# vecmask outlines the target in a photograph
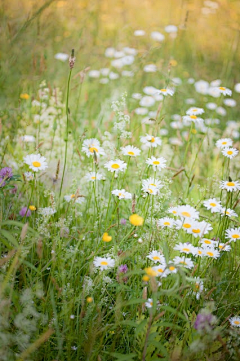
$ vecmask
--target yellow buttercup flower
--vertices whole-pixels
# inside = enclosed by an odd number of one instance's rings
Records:
[[[102,237],[102,240],[105,242],[110,242],[112,239],[112,237],[107,234],[109,233],[105,232]]]
[[[28,95],[30,94],[24,93],[22,94],[20,94],[20,98],[26,100],[28,100],[30,96]]]
[[[148,276],[153,277],[157,276],[157,272],[154,270],[152,269],[154,268],[149,267],[144,269],[146,270],[145,271]]]
[[[148,275],[144,275],[142,278],[142,279],[144,282],[148,282],[150,278]]]
[[[92,303],[93,302],[93,298],[91,297],[87,297],[86,301],[88,302],[86,303]]]
[[[135,226],[139,226],[143,225],[144,220],[143,217],[140,216],[136,214],[132,214],[129,218],[130,223]]]
[[[31,211],[35,211],[36,209],[37,208],[33,205],[30,205],[29,208]]]

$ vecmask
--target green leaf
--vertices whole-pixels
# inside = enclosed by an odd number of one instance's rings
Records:
[[[10,232],[3,229],[0,229],[0,232],[3,236],[4,237],[15,247],[18,247],[19,245],[17,241],[12,235]],[[1,240],[8,248],[12,248],[11,247],[11,246],[9,247],[9,245],[6,245],[7,244],[3,241],[5,240]]]
[[[186,317],[181,313],[175,309],[170,306],[164,305],[160,307],[162,308],[161,309],[168,311],[172,314],[178,315],[177,316],[185,321],[187,321]]]

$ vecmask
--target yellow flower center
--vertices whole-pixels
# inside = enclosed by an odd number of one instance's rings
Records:
[[[227,151],[228,156],[229,155],[232,155],[233,153],[233,151]]]
[[[223,245],[219,245],[219,248],[222,249],[223,247]]]
[[[153,161],[153,164],[157,165],[161,163],[158,161]]]
[[[152,184],[149,185],[156,187],[156,184],[152,183]]]
[[[199,289],[200,287],[200,285],[196,283],[195,285],[196,289]]]
[[[185,228],[191,228],[191,225],[187,223],[184,223],[183,226]]]
[[[236,320],[233,322],[233,323],[237,325],[239,325],[240,323],[240,321]]]
[[[227,211],[226,210],[226,214],[230,215],[229,214],[231,213]]]
[[[210,203],[210,206],[215,207],[216,205],[216,203]]]
[[[177,211],[173,210],[175,211],[172,211],[173,214],[177,214]]]
[[[153,190],[149,188],[147,191],[149,192],[147,193],[153,193]]]
[[[103,266],[108,265],[108,262],[106,261],[101,261],[101,265],[105,265]]]
[[[204,243],[207,244],[211,244],[211,241],[209,240],[204,240]]]
[[[130,151],[127,153],[130,155],[134,155],[134,152]]]
[[[227,185],[228,186],[233,187],[231,186],[235,186],[235,183],[233,182],[228,182]]]
[[[207,256],[208,255],[211,257],[215,256],[214,255],[212,252],[207,252]]]
[[[228,143],[225,141],[221,143],[223,144],[221,145],[226,145]]]
[[[32,162],[32,165],[35,167],[40,167],[41,165],[41,163],[37,161],[33,161],[35,162]]]
[[[159,268],[158,271],[159,273],[163,273],[165,271],[163,269]]]
[[[184,212],[186,211],[180,213],[185,217],[191,217],[190,213],[188,212]]]
[[[171,266],[169,268],[170,272],[171,271],[175,270],[175,267]]]
[[[75,198],[75,194],[73,194],[72,193],[71,198]]]
[[[153,142],[151,143],[155,142],[155,138],[153,137],[152,136],[150,141]]]
[[[201,255],[202,253],[202,251],[200,250],[198,250],[198,254]]]
[[[180,261],[180,263],[185,265],[188,264],[184,261]]]
[[[116,169],[120,168],[119,164],[115,163],[110,166],[114,169]]]
[[[223,90],[223,91],[227,89],[224,87],[219,87],[219,90]]]
[[[164,222],[164,225],[170,225],[170,222]]]
[[[188,248],[183,248],[182,251],[189,252],[190,252],[190,249]]]
[[[160,260],[160,257],[156,256],[153,256],[153,260]]]
[[[92,176],[91,179],[95,180],[97,178],[94,176]]]
[[[196,109],[192,109],[192,111],[196,112],[198,110]]]
[[[160,89],[161,92],[166,92],[168,90],[164,89]]]
[[[197,119],[197,116],[193,115],[191,115],[190,118],[193,119]]]
[[[201,232],[200,229],[192,229],[192,232],[195,233],[200,233]]]
[[[240,238],[240,235],[238,234],[233,234],[232,237],[233,238],[235,239]]]
[[[98,149],[95,147],[90,147],[89,150],[91,153],[95,152],[93,151],[98,152]]]

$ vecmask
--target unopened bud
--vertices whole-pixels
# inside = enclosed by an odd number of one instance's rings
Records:
[[[72,49],[72,52],[70,57],[69,58],[69,63],[70,69],[73,69],[75,62],[76,58],[74,56],[74,49]]]

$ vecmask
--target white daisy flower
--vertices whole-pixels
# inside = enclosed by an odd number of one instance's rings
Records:
[[[92,156],[94,155],[94,151],[97,156],[101,155],[105,155],[105,152],[103,148],[101,146],[100,148],[100,143],[97,139],[93,138],[89,139],[86,139],[83,141],[82,150],[87,156],[88,157]]]
[[[152,267],[153,271],[154,271],[158,274],[155,276],[159,277],[163,277],[161,278],[167,277],[167,276],[169,273],[168,269],[166,269],[166,264],[159,264],[159,265]]]
[[[240,327],[240,317],[235,316],[235,317],[230,318],[229,321],[232,326],[236,327]]]
[[[30,172],[26,172],[25,171],[24,176],[26,180],[26,181],[30,181],[34,179],[34,173]]]
[[[215,110],[217,108],[217,104],[212,102],[210,102],[206,104],[206,108],[210,110]]]
[[[166,227],[173,228],[175,224],[175,223],[174,219],[173,219],[169,217],[166,217],[162,218],[157,221],[157,225],[160,227],[164,227],[162,228]]]
[[[85,175],[86,180],[93,182],[97,180],[99,180],[103,179],[103,175],[101,173],[89,172]]]
[[[24,159],[24,164],[25,162],[28,166],[29,164],[29,168],[34,171],[37,172],[40,170],[45,170],[48,166],[46,162],[46,158],[40,155],[41,154],[34,155],[36,154],[30,154],[32,155],[27,155]]]
[[[176,245],[175,244],[174,250],[178,250],[182,253],[188,254],[192,254],[195,255],[196,251],[195,253],[195,248],[192,244],[188,243],[180,243]]]
[[[40,208],[38,209],[38,213],[46,217],[50,216],[56,213],[56,210],[51,207],[46,207],[44,208]]]
[[[239,239],[240,239],[240,226],[239,228],[235,228],[227,229],[226,232],[226,238],[227,238],[231,241],[237,242],[235,241]]]
[[[220,188],[226,190],[230,192],[240,190],[240,185],[239,181],[221,181]]]
[[[203,123],[204,120],[202,118],[198,117],[195,115],[187,115],[183,116],[183,122],[185,122],[185,124],[189,122],[199,123]]]
[[[193,261],[189,258],[183,257],[185,256],[179,257],[181,256],[176,256],[173,260],[173,261],[175,265],[179,265],[184,267],[188,269],[190,269],[194,267],[194,265]]]
[[[147,257],[148,258],[151,260],[155,263],[159,263],[166,264],[165,257],[158,251],[155,250],[151,251]]]
[[[216,143],[217,148],[223,149],[224,148],[228,148],[232,147],[233,142],[232,139],[228,138],[222,138],[224,139],[219,139]]]
[[[163,95],[166,96],[168,95],[173,96],[174,92],[173,90],[169,89],[161,88],[163,89],[159,89],[158,92]]]
[[[132,197],[131,193],[128,192],[124,189],[120,189],[122,190],[115,189],[117,190],[113,190],[112,193],[112,194],[116,196],[120,199],[131,199]]]
[[[190,234],[195,221],[194,219],[190,218],[184,218],[183,222],[181,222],[180,220],[179,224],[180,226],[180,221],[181,223],[181,228],[187,232],[189,234]]]
[[[223,107],[217,107],[216,112],[218,114],[222,116],[224,116],[228,113],[226,111]]]
[[[225,207],[221,207],[221,211],[220,209],[222,215],[225,215],[229,217],[237,217],[238,215],[235,211],[229,208],[227,210]]]
[[[167,269],[170,275],[172,273],[177,273],[178,269],[173,265],[169,265],[167,268]]]
[[[157,88],[156,88],[152,86],[147,86],[143,88],[143,92],[148,95],[156,95],[157,91],[158,92]]]
[[[73,201],[75,203],[80,204],[84,203],[85,199],[84,197],[79,197],[78,195],[76,199],[76,195],[74,194],[71,195],[68,195],[64,196],[64,199],[68,202]]]
[[[199,257],[203,257],[204,255],[204,248],[199,247],[195,247],[195,255]]]
[[[158,31],[155,31],[151,32],[151,37],[153,40],[161,42],[162,41],[165,39],[165,36],[159,32]]]
[[[54,58],[56,59],[64,62],[69,59],[69,55],[65,53],[59,53],[55,54]]]
[[[165,27],[165,31],[168,33],[176,33],[178,30],[177,26],[173,25],[168,25]]]
[[[168,212],[174,215],[174,216],[178,216],[178,207],[170,207],[168,210]]]
[[[223,102],[226,106],[233,107],[235,107],[237,103],[236,100],[235,100],[231,98],[226,98],[228,99],[224,99]]]
[[[178,206],[177,209],[178,215],[185,218],[189,218],[198,219],[199,217],[199,212],[195,210],[196,209],[188,205],[181,205],[183,206]]]
[[[115,264],[115,260],[110,258],[111,257],[95,257],[93,263],[96,268],[100,268],[100,270],[105,270],[109,268],[113,268]]]
[[[213,248],[206,248],[202,251],[204,252],[204,256],[206,256],[210,258],[216,259],[220,257],[220,252],[217,250]]]
[[[220,251],[221,253],[221,251],[225,251],[229,252],[231,250],[231,246],[229,245],[224,244],[226,243],[219,243],[218,248]]]
[[[145,107],[150,107],[154,105],[155,103],[155,99],[153,97],[149,96],[145,96],[143,97],[142,97],[139,103],[140,106]]]
[[[133,99],[137,99],[138,100],[142,98],[142,94],[138,93],[133,93],[132,96]]]
[[[229,89],[225,87],[221,86],[217,88],[219,92],[225,96],[226,95],[232,96],[230,95],[232,95],[232,91]]]
[[[135,30],[134,32],[134,36],[144,36],[146,34],[144,30]]]
[[[117,173],[121,171],[121,172],[125,171],[126,167],[127,169],[127,164],[124,162],[118,159],[116,160],[112,160],[106,163],[105,163],[104,167],[108,169],[108,171],[112,172],[116,172]]]
[[[211,230],[213,229],[211,225],[211,224],[208,223],[204,221],[200,222],[195,221],[189,233],[193,235],[196,239],[196,237],[201,237],[207,233]]]
[[[121,148],[122,154],[125,155],[133,157],[139,156],[141,152],[142,151],[138,148],[131,145],[127,145],[127,146]]]
[[[144,66],[143,70],[146,72],[156,72],[157,70],[157,66],[154,64],[148,64]]]
[[[148,308],[152,308],[153,306],[153,299],[149,298],[145,303],[145,306]],[[156,302],[157,307],[161,306],[160,305],[159,301]]]
[[[189,108],[186,112],[187,115],[200,115],[204,113],[204,109],[202,108],[194,107],[190,107],[192,108]]]
[[[230,159],[234,158],[236,155],[237,157],[237,155],[239,151],[235,148],[225,148],[222,150],[222,154]]]
[[[211,210],[211,213],[215,213],[220,212],[221,208],[221,202],[216,200],[215,198],[211,198],[209,199],[204,201],[203,204],[208,210]]]
[[[193,294],[195,294],[197,299],[201,298],[200,297],[200,295],[204,288],[203,282],[199,277],[195,277],[193,283],[194,281],[193,290]]]
[[[218,243],[217,241],[214,241],[210,239],[204,238],[201,240],[200,241],[201,245],[206,248],[207,247],[212,247],[210,248],[215,247],[216,247]]]
[[[99,78],[100,76],[100,71],[98,70],[91,70],[88,72],[88,76],[91,78]]]
[[[152,165],[153,166],[153,170],[158,170],[156,169],[160,170],[164,168],[166,168],[166,159],[162,157],[157,158],[153,156],[152,155],[150,159],[149,157],[146,161],[146,162],[148,165]]]
[[[141,143],[143,143],[147,148],[156,147],[159,145],[163,144],[162,143],[161,139],[158,137],[153,136],[148,134],[145,135],[147,136],[141,136],[140,139]]]
[[[163,187],[162,183],[158,180],[151,177],[147,179],[142,181],[142,188],[143,192],[145,192],[153,195],[157,195],[159,192],[159,190]]]
[[[148,113],[148,109],[147,108],[139,107],[134,110],[135,114],[140,115],[144,115]]]

